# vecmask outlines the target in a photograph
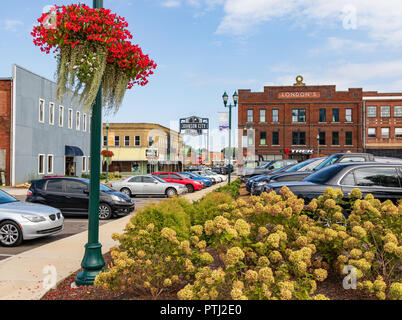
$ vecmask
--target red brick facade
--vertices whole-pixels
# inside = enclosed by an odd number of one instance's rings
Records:
[[[10,186],[10,151],[11,117],[11,92],[12,80],[0,80],[0,150],[5,150],[5,170],[6,184]]]
[[[252,131],[255,135],[254,141],[256,160],[263,158],[267,160],[275,158],[293,158],[301,160],[316,155],[329,155],[336,152],[363,152],[363,110],[362,89],[350,89],[346,91],[336,91],[336,87],[332,85],[324,86],[309,86],[301,85],[301,80],[298,85],[265,87],[263,92],[251,92],[251,90],[239,90],[238,126],[239,130],[239,146],[245,156],[246,150],[242,144],[244,137]],[[301,109],[297,121],[292,113],[294,109]],[[278,118],[276,122],[273,121],[273,109],[278,109]],[[260,110],[265,110],[265,121],[260,121]],[[320,119],[320,109],[325,109],[325,119]],[[248,110],[253,110],[253,119],[247,119]],[[321,132],[322,144],[318,146],[317,135]],[[346,109],[350,109],[351,117],[347,122]],[[278,136],[278,141],[274,141],[274,131]],[[263,140],[264,132],[266,136],[265,145]],[[243,153],[239,152],[240,159]],[[325,142],[323,138],[325,132]]]
[[[389,93],[367,92],[363,92],[363,97],[365,113],[364,144],[366,151],[378,155],[385,156],[402,157],[402,93]]]

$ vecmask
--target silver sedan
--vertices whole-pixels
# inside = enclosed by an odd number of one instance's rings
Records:
[[[175,195],[179,195],[183,194],[187,192],[187,187],[184,185],[174,183],[170,183],[163,180],[156,176],[150,175],[136,175],[120,181],[113,181],[110,186],[115,190],[125,194],[129,196],[146,195],[165,195],[168,197],[172,197]]]
[[[49,206],[19,201],[7,193],[0,189],[0,244],[3,246],[10,247],[19,245],[24,240],[28,240],[50,235],[55,234],[63,230],[64,226],[64,217],[58,209]]]

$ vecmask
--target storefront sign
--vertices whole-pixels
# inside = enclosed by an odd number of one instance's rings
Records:
[[[291,148],[290,153],[295,154],[305,154],[310,155],[314,153],[314,150],[312,149],[292,149]]]
[[[279,99],[283,99],[302,98],[320,98],[320,92],[308,92],[298,91],[296,92],[279,92],[278,97]]]
[[[157,150],[155,149],[146,149],[146,157],[157,157]]]

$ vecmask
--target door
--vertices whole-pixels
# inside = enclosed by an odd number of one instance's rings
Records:
[[[183,179],[182,177],[177,174],[171,173],[170,174],[170,178],[169,182],[175,183],[184,184]]]
[[[132,195],[139,195],[144,194],[143,182],[142,181],[142,176],[135,176],[128,180],[128,184],[127,186],[131,191]]]
[[[75,176],[76,174],[76,164],[74,161],[74,157],[70,156],[66,156],[65,161],[65,175],[68,176]]]
[[[165,190],[164,186],[165,184],[160,182],[155,179],[151,177],[144,176],[143,179],[143,183],[144,193],[146,194],[153,195],[160,194],[164,194]]]
[[[89,194],[88,195],[89,186],[83,182],[72,180],[65,180],[65,199],[66,197],[65,211],[69,212],[86,213],[88,212]]]
[[[45,204],[59,209],[63,211],[65,210],[66,206],[66,202],[64,185],[64,181],[61,179],[53,179],[55,178],[48,180],[44,190],[39,190],[39,195],[45,199]]]

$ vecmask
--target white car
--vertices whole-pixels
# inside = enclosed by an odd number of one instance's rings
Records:
[[[132,176],[124,180],[116,181],[111,182],[111,188],[129,196],[146,195],[159,195],[166,196],[170,198],[176,195],[181,195],[187,192],[187,186],[180,184],[167,182],[164,180],[154,175],[138,175]]]
[[[44,205],[27,202],[21,202],[2,190],[0,190],[0,245],[8,247],[18,246],[24,240],[28,240],[55,234],[63,230],[64,228],[64,218],[59,209]]]
[[[220,180],[222,181],[226,181],[227,179],[228,178],[224,175],[216,173],[212,171],[207,170],[206,172],[211,175],[215,177],[216,176],[222,179]]]

